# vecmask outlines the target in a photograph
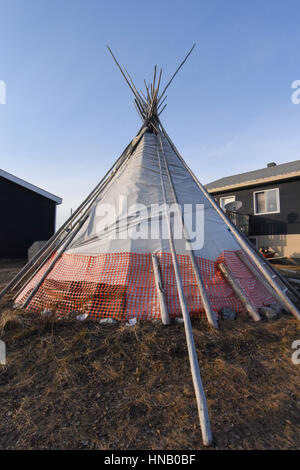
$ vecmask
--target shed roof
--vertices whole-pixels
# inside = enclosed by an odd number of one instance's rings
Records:
[[[206,189],[210,192],[214,192],[218,191],[232,189],[230,188],[240,187],[268,182],[300,176],[300,159],[295,161],[286,163],[277,165],[277,164],[260,169],[248,172],[221,178],[206,185]]]
[[[19,185],[36,193],[53,201],[57,204],[61,204],[63,199],[50,193],[44,190],[13,175],[1,169],[0,170],[0,176],[10,181]]]

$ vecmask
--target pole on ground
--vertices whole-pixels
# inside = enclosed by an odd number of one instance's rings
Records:
[[[239,283],[234,277],[229,267],[225,266],[224,262],[218,265],[221,272],[230,285],[234,291],[236,295],[244,306],[251,317],[252,317],[254,321],[260,321],[261,318],[256,308],[243,290]]]
[[[163,325],[168,325],[170,324],[170,320],[167,307],[165,292],[163,288],[159,263],[159,261],[156,255],[152,253],[152,257],[153,269],[154,275],[156,288],[158,295],[160,305],[160,309],[162,321]]]
[[[191,322],[189,312],[187,306],[178,262],[175,248],[171,224],[169,210],[166,201],[166,193],[164,179],[163,179],[159,147],[157,144],[157,152],[162,190],[169,237],[169,242],[175,276],[181,310],[183,318],[191,370],[198,410],[200,424],[202,435],[203,443],[206,447],[212,443],[212,437],[205,393],[202,383],[197,355],[192,330]]]

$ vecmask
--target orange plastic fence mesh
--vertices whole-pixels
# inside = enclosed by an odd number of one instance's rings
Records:
[[[29,304],[28,310],[39,312],[46,308],[63,315],[75,311],[81,313],[88,313],[92,319],[109,317],[121,320],[126,320],[133,317],[144,319],[151,319],[160,318],[159,302],[155,284],[152,266],[151,254],[117,253],[91,256],[63,254],[37,292]],[[215,262],[201,258],[197,258],[201,274],[213,308],[217,312],[223,307],[228,306],[238,311],[242,311],[242,305],[217,268],[218,263],[222,261],[228,266],[254,304],[258,307],[275,301],[270,294],[255,278],[234,252],[224,252]],[[166,295],[168,309],[170,316],[181,316],[180,306],[171,254],[161,252],[158,256],[160,262],[163,285]],[[198,317],[204,312],[190,259],[188,255],[178,255],[183,284],[189,310],[193,316]],[[55,253],[23,290],[16,300],[17,304],[22,305],[55,257]]]

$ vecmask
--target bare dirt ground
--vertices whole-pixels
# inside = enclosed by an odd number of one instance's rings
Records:
[[[105,325],[90,321],[81,323],[73,320],[54,320],[13,310],[10,297],[0,300],[0,333],[7,346],[7,366],[0,366],[0,449],[202,449],[201,436],[188,359],[183,325],[178,323],[164,328],[159,323],[141,322],[135,327],[120,325]],[[193,322],[193,329],[203,381],[206,393],[214,438],[213,449],[296,449],[300,447],[300,396],[299,365],[294,365],[291,360],[293,340],[300,339],[300,326],[290,315],[284,314],[275,321],[254,323],[243,315],[236,321],[220,321],[220,332],[211,331],[207,326],[205,319]],[[0,288],[21,268],[22,262],[1,262],[0,267]]]

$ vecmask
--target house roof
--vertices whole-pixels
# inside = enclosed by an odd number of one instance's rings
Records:
[[[206,185],[206,189],[210,192],[214,192],[252,185],[255,185],[300,176],[300,159],[295,161],[277,165],[276,164],[260,169],[244,173],[221,178]]]
[[[27,189],[28,189],[42,196],[54,201],[57,205],[62,203],[62,199],[61,198],[50,193],[38,187],[19,178],[1,169],[0,170],[0,176]]]

